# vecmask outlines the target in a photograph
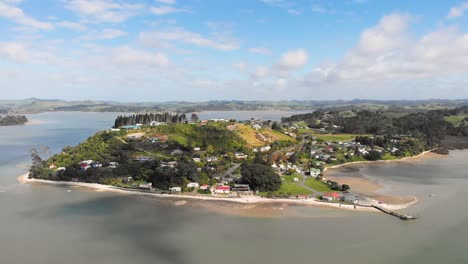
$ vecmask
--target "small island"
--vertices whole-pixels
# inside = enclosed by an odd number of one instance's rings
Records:
[[[28,121],[27,117],[24,115],[9,115],[1,116],[0,114],[0,126],[6,126],[23,125],[27,123]]]
[[[396,160],[413,156],[442,147],[444,138],[448,135],[466,138],[467,126],[465,117],[468,107],[407,114],[388,111],[316,111],[312,113],[284,118],[279,122],[252,119],[243,121],[222,119],[200,120],[196,114],[148,113],[117,117],[113,128],[99,132],[75,147],[65,147],[60,154],[48,158],[48,148],[31,151],[33,163],[30,170],[29,178],[41,181],[70,182],[74,184],[99,184],[116,190],[137,192],[165,197],[180,197],[198,199],[219,199],[236,202],[248,202],[286,201],[307,204],[323,204],[344,208],[376,208],[382,211],[401,208],[353,192],[351,186],[327,179],[323,173],[329,168],[356,162],[367,162],[383,160]]]

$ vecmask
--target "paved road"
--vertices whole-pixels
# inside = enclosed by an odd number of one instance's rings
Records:
[[[234,163],[234,166],[228,169],[222,176],[222,177],[226,177],[232,175],[232,173],[234,173],[241,165],[240,163],[236,163],[235,165]]]

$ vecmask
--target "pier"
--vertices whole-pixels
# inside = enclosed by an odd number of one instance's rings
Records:
[[[378,210],[387,214],[397,217],[402,220],[413,220],[417,219],[417,217],[403,214],[392,211],[389,210],[378,206],[374,205],[371,207],[373,207]]]

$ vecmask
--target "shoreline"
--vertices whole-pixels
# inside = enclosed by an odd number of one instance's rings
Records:
[[[259,197],[227,198],[229,197],[202,196],[186,195],[156,194],[158,193],[143,192],[136,190],[125,190],[112,186],[93,183],[70,182],[33,179],[28,179],[29,173],[16,177],[21,184],[32,184],[37,183],[42,184],[68,186],[74,186],[88,188],[99,191],[119,193],[129,195],[137,195],[168,199],[187,199],[201,201],[212,201],[229,202],[238,204],[251,205],[268,204],[272,205],[277,204],[286,204],[327,208],[332,208],[351,211],[368,212],[381,212],[374,208],[356,205],[356,209],[353,205],[346,204],[332,203],[322,202],[315,199],[298,200],[288,199],[275,199]],[[405,209],[412,204],[404,205],[397,205],[385,204],[382,206],[390,210],[398,210]]]
[[[324,173],[328,170],[330,169],[334,169],[350,165],[369,164],[387,163],[396,162],[401,162],[423,157],[428,154],[432,153],[435,149],[425,151],[419,154],[414,156],[391,160],[386,160],[366,161],[359,161],[351,162],[335,165],[329,167],[325,167],[323,171]],[[442,155],[440,154],[435,154],[438,155]]]
[[[371,212],[381,212],[374,208],[360,205],[356,205],[356,209],[353,205],[348,204],[332,203],[325,202],[314,199],[297,200],[284,198],[274,199],[254,196],[250,197],[234,198],[210,196],[181,195],[173,194],[161,194],[146,192],[135,190],[126,190],[113,186],[94,183],[71,182],[63,181],[56,181],[36,179],[28,179],[29,173],[27,173],[16,178],[22,184],[29,183],[33,183],[68,186],[82,187],[100,191],[111,192],[130,195],[136,195],[147,196],[166,199],[187,199],[199,201],[211,201],[228,202],[247,205],[269,204],[271,205],[280,203],[285,204],[320,207],[325,208],[332,208],[352,211]],[[327,170],[334,169],[350,165],[369,164],[395,162],[401,162],[423,157],[434,150],[427,150],[415,156],[392,160],[364,161],[351,162],[327,167],[323,170],[325,179]],[[399,204],[385,203],[381,205],[383,207],[389,210],[400,210],[405,209],[419,202],[419,201],[414,195],[412,201]]]

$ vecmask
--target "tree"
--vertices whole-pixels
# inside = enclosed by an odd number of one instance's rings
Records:
[[[276,130],[281,130],[282,129],[281,125],[277,122],[274,122],[272,125],[271,129]]]
[[[273,192],[279,190],[282,183],[281,179],[277,173],[269,166],[264,165],[262,164],[254,163],[252,164],[243,164],[241,172],[242,176],[241,180],[244,184],[248,184],[254,190],[262,192]]]
[[[199,118],[195,113],[192,113],[191,118],[190,118],[192,122],[198,122]]]
[[[344,191],[348,191],[350,188],[350,186],[346,184],[343,184],[341,188],[343,192]]]

